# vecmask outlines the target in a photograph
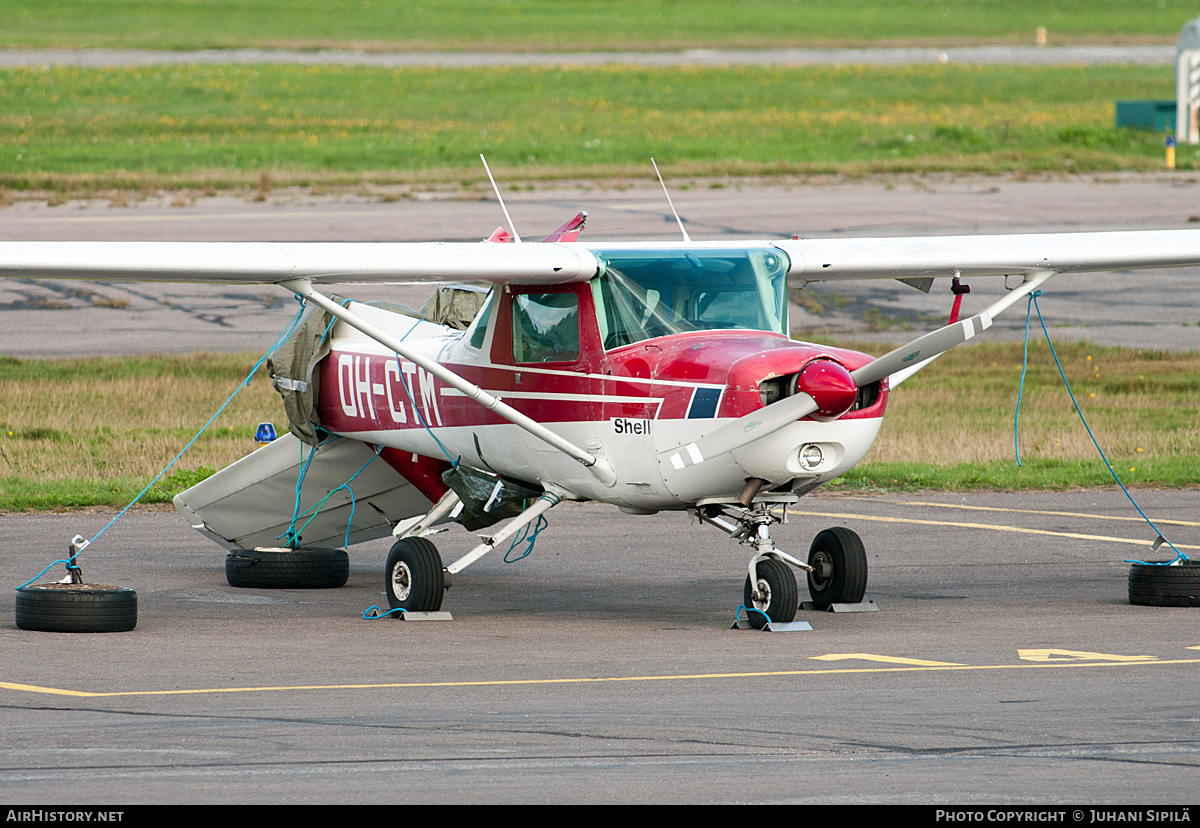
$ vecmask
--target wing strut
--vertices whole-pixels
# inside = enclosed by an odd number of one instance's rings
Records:
[[[536,501],[494,535],[489,537],[481,537],[481,543],[446,568],[451,575],[456,574],[495,548],[504,541],[515,535],[523,528],[546,511],[561,502],[563,497],[548,488]]]
[[[409,346],[313,289],[308,279],[281,281],[281,286],[310,301],[426,371],[520,428],[586,466],[606,486],[613,487],[616,481],[615,469],[605,456],[591,454],[513,408],[474,384],[469,382],[436,361],[412,350]]]

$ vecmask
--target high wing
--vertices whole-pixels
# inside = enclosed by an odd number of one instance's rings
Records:
[[[1064,272],[1088,272],[1155,268],[1200,264],[1200,230],[1175,230],[1167,231],[1129,231],[1081,233],[802,240],[790,240],[776,243],[792,259],[789,277],[810,281],[894,278],[914,279],[943,276],[987,276],[1029,274],[1045,271]]]
[[[610,245],[555,242],[543,244],[424,243],[0,242],[0,277],[267,284],[304,279],[316,284],[411,282],[480,282],[494,284],[555,284],[589,280],[600,271],[595,253],[612,246],[627,249],[714,249],[760,245],[784,251],[790,259],[789,278],[801,281],[920,278],[960,275],[965,276],[1027,275],[1039,272],[1086,272],[1200,265],[1200,230],[1077,233],[764,241],[619,243]]]
[[[491,283],[554,284],[591,279],[597,272],[597,261],[583,246],[563,244],[403,243],[35,242],[0,242],[0,277],[265,284],[301,279],[320,284],[471,281]]]

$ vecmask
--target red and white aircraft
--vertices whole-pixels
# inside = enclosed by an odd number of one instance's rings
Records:
[[[799,599],[793,568],[805,570],[815,605],[861,601],[867,580],[867,560],[858,535],[840,526],[818,533],[806,559],[776,548],[768,531],[786,505],[847,471],[864,457],[879,430],[891,390],[932,358],[984,331],[994,317],[1059,273],[1200,265],[1200,230],[870,239],[590,244],[578,242],[582,213],[542,243],[517,243],[501,230],[485,243],[0,243],[0,277],[276,283],[308,302],[309,312],[275,364],[274,379],[288,410],[292,432],[179,495],[175,505],[200,532],[241,555],[271,556],[271,549],[337,546],[395,535],[384,578],[391,606],[409,611],[437,610],[452,577],[564,500],[594,500],[633,514],[685,510],[751,548],[744,599],[776,621],[791,621]],[[880,358],[789,339],[787,284],[819,281],[1004,276],[1012,289],[984,311],[922,336]],[[326,284],[389,282],[468,283],[492,288],[464,331],[410,313],[332,298],[319,290]],[[441,523],[459,521],[472,531],[507,519],[507,523],[447,567],[427,536]]]

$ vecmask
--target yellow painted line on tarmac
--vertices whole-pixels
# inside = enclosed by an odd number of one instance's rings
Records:
[[[1117,667],[1200,664],[1200,658],[1146,661],[1114,661],[1090,662],[1077,660],[993,665],[911,666],[865,667],[798,670],[664,675],[467,681],[271,686],[202,688],[182,690],[159,690],[92,692],[6,682],[0,682],[0,688],[31,693],[87,698],[144,697],[267,692],[294,692],[299,691],[498,687],[530,687],[534,686],[683,681],[912,672],[979,671]]]
[[[847,653],[843,654],[828,654],[820,656],[812,656],[810,659],[828,661],[851,660],[863,660],[876,662],[922,666],[965,666],[958,663],[944,662],[901,657],[887,656],[865,653]]]
[[[1144,662],[1157,660],[1154,655],[1135,655],[1109,654],[1086,651],[1076,651],[1061,649],[1018,649],[1018,657],[1023,660],[1043,662],[1067,660],[1071,659],[1093,661],[1131,662]]]
[[[1060,511],[1007,508],[917,501],[887,501],[901,505],[944,508],[977,511],[984,511],[1069,517],[1088,519],[1144,523],[1146,521],[1141,517],[1090,514]],[[1158,524],[1193,527],[1200,527],[1200,522],[1194,522],[1157,518],[1153,521]],[[845,499],[863,501],[868,499],[848,497]]]
[[[1150,547],[1153,542],[1149,540],[1121,538],[1108,536],[1053,531],[1002,525],[965,522],[925,520],[921,519],[874,516],[848,513],[789,510],[788,515],[839,518],[881,522],[954,527],[1040,535],[1127,544]],[[1200,546],[1175,543],[1175,549],[1200,549]]]

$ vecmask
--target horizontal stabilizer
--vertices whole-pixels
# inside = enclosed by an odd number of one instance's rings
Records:
[[[349,544],[388,536],[395,522],[427,512],[432,503],[363,442],[337,437],[319,446],[304,476],[296,525],[302,545],[338,547]],[[226,548],[282,547],[296,507],[296,483],[311,449],[289,433],[176,496],[173,504],[192,526]],[[362,468],[362,472],[346,487],[332,494],[313,520],[307,511],[333,490],[346,482]]]

